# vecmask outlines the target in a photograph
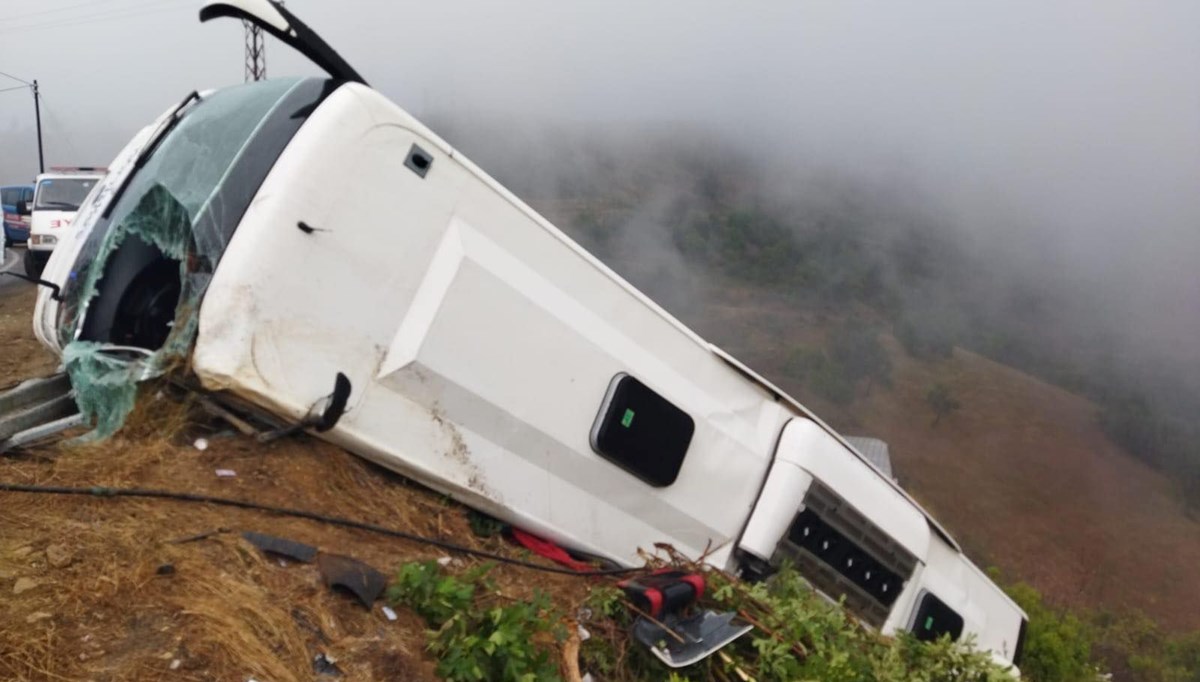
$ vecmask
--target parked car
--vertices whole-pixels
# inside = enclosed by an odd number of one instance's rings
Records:
[[[9,243],[25,243],[29,237],[30,219],[30,209],[33,203],[34,191],[34,185],[8,185],[0,188],[0,202],[3,208],[4,233]],[[21,208],[27,209],[22,212]]]
[[[56,168],[49,172],[38,175],[35,182],[27,247],[24,257],[24,266],[27,276],[39,278],[50,255],[56,247],[70,232],[76,213],[86,197],[105,175],[105,169],[86,167],[74,168]]]

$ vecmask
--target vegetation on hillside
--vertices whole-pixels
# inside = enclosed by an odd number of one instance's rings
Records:
[[[634,618],[620,590],[603,580],[594,582],[582,603],[568,603],[536,590],[530,599],[514,599],[491,577],[492,563],[453,571],[428,560],[402,565],[388,594],[390,600],[417,613],[428,624],[427,648],[438,658],[437,673],[449,682],[537,682],[572,678],[575,652],[579,654],[579,670],[615,682],[666,680],[667,668],[629,635]],[[757,627],[706,661],[673,672],[671,681],[756,679],[761,682],[801,680],[899,682],[998,682],[1012,678],[985,654],[973,650],[970,642],[921,642],[906,633],[884,638],[861,626],[852,616],[816,595],[797,572],[786,567],[766,582],[747,585],[714,570],[688,565],[690,570],[704,570],[710,587],[702,606],[722,612],[735,610]],[[1047,605],[1038,591],[1022,582],[1006,589],[1029,615],[1021,677],[1031,682],[1096,682],[1109,665],[1116,679],[1143,682],[1193,682],[1200,677],[1200,633],[1171,637],[1143,615],[1099,612],[1078,615]]]
[[[628,635],[634,617],[619,589],[602,583],[592,588],[583,605],[554,604],[546,594],[538,593],[529,601],[510,599],[488,576],[488,566],[454,575],[432,562],[404,564],[388,596],[397,603],[412,609],[429,624],[428,647],[439,659],[438,674],[452,682],[537,682],[563,679],[554,650],[570,639],[561,666],[573,667],[572,653],[579,651],[581,670],[613,682],[642,681],[657,682],[668,677],[668,669]],[[753,679],[762,682],[788,682],[808,679],[826,682],[1000,682],[1011,678],[984,653],[972,650],[970,643],[955,643],[946,638],[933,642],[920,642],[906,634],[896,638],[879,636],[860,626],[845,611],[815,595],[796,571],[786,568],[767,582],[747,586],[718,572],[705,570],[710,589],[703,606],[720,611],[735,611],[756,624],[755,629],[706,660],[671,673],[671,681]],[[589,637],[581,642],[580,627]]]

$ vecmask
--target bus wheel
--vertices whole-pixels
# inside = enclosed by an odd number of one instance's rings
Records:
[[[36,257],[32,251],[27,248],[24,255],[23,262],[25,272],[30,278],[40,279],[45,266],[45,261]]]

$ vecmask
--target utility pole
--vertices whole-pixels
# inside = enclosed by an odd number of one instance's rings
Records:
[[[40,114],[40,97],[39,86],[37,80],[30,82],[12,75],[8,73],[0,72],[0,76],[8,78],[18,82],[23,85],[2,90],[2,92],[6,92],[10,90],[18,90],[24,87],[29,87],[34,97],[39,163],[39,173],[45,172],[44,161],[42,130]]]
[[[40,104],[39,87],[36,79],[32,81],[32,90],[34,99],[39,161],[39,173],[45,173],[44,161],[42,131],[40,115]]]
[[[245,81],[258,81],[266,78],[266,59],[265,48],[261,28],[243,19],[245,35]]]

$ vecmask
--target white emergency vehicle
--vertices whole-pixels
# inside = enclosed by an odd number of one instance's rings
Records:
[[[263,410],[488,513],[577,551],[625,565],[640,565],[638,550],[660,542],[751,578],[765,576],[782,561],[794,562],[813,585],[884,633],[910,629],[922,638],[972,636],[1005,665],[1018,663],[1026,615],[966,557],[954,539],[905,492],[810,411],[668,314],[414,118],[375,90],[286,8],[266,0],[232,0],[206,5],[200,18],[228,16],[250,20],[315,61],[332,77],[271,80],[189,95],[130,143],[79,215],[77,234],[52,257],[45,276],[62,290],[43,289],[34,326],[42,343],[69,358],[112,347],[114,360],[140,347],[145,368],[165,367],[164,355],[187,354],[195,383],[218,398]]]
[[[77,211],[91,191],[105,175],[105,169],[88,167],[67,168],[55,167],[49,172],[39,174],[35,181],[35,189],[30,218],[30,231],[24,261],[26,274],[34,278],[39,278],[52,250],[70,234]]]

